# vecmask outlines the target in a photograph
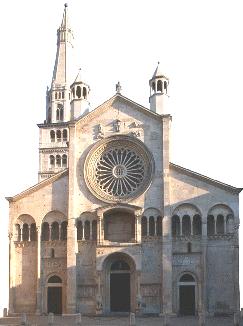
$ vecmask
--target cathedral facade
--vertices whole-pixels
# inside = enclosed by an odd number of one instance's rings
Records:
[[[209,178],[170,162],[170,140],[171,118],[166,105],[170,80],[162,74],[158,65],[149,83],[150,89],[149,108],[145,108],[121,94],[121,85],[117,83],[115,95],[96,108],[90,111],[89,97],[90,86],[82,80],[80,72],[74,81],[70,80],[69,74],[73,35],[68,21],[67,6],[65,6],[62,22],[57,34],[57,51],[51,87],[46,92],[46,120],[38,126],[40,131],[39,162],[39,183],[17,195],[8,198],[10,209],[9,229],[10,255],[9,313],[62,313],[107,314],[132,311],[141,314],[168,314],[195,315],[199,313],[216,314],[231,314],[239,310],[239,251],[238,238],[239,216],[239,197],[240,189]]]

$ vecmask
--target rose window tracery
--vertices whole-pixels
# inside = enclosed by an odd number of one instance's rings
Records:
[[[151,155],[141,141],[132,139],[128,136],[120,136],[118,137],[112,137],[102,141],[91,150],[85,162],[85,177],[87,185],[91,192],[101,199],[109,202],[126,201],[139,195],[150,185],[153,168],[153,161]]]

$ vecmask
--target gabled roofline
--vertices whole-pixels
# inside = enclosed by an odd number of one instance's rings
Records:
[[[38,183],[24,191],[12,197],[5,197],[9,202],[9,203],[18,201],[18,200],[23,198],[28,195],[52,183],[57,180],[66,175],[68,175],[68,169],[66,169]]]
[[[80,122],[88,122],[86,121],[93,118],[93,117],[99,109],[109,107],[109,105],[118,99],[121,99],[127,102],[131,105],[137,107],[137,109],[144,113],[157,119],[160,120],[164,117],[168,117],[172,118],[170,114],[161,115],[155,112],[154,112],[147,108],[135,102],[124,96],[119,93],[116,93],[116,94],[91,111],[85,115],[79,118],[74,121],[70,121],[70,123],[74,123],[73,122],[76,124]]]
[[[218,187],[222,189],[230,192],[234,194],[239,194],[243,189],[243,188],[239,188],[226,184],[214,179],[210,178],[206,176],[193,171],[180,166],[170,162],[170,167],[182,173],[187,175],[198,179],[199,180],[204,181]]]

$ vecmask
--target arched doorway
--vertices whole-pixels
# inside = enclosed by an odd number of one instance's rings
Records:
[[[186,274],[182,275],[179,281],[179,309],[180,315],[195,315],[195,299],[196,292],[195,294],[196,283],[194,277],[190,274]]]
[[[47,312],[50,313],[50,312],[56,314],[62,314],[62,281],[60,277],[55,275],[53,276],[52,276],[48,279],[47,294]]]
[[[114,252],[106,257],[102,265],[101,290],[103,310],[105,314],[120,312],[135,312],[136,306],[137,284],[137,280],[136,265],[134,260],[131,256],[126,253],[122,252]]]
[[[130,311],[130,296],[131,298],[130,289],[130,266],[123,260],[120,259],[115,261],[111,264],[110,273],[110,308],[111,312],[126,312]]]

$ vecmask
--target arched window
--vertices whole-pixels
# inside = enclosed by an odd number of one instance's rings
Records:
[[[63,155],[62,156],[62,167],[67,167],[67,155],[65,154]]]
[[[152,82],[152,90],[155,91],[155,82]]]
[[[151,216],[149,218],[149,234],[150,236],[154,236],[155,234],[155,223],[154,218],[155,217]]]
[[[160,236],[162,235],[162,217],[160,216],[157,217],[156,225],[157,235]]]
[[[94,220],[92,222],[92,240],[97,240],[97,222],[98,221]]]
[[[60,121],[60,111],[58,108],[56,111],[56,121]]]
[[[64,99],[64,91],[62,91],[62,99]]]
[[[55,99],[57,99],[57,92],[55,92]]]
[[[34,223],[32,223],[30,229],[30,240],[32,241],[36,241],[37,239],[36,224]]]
[[[202,231],[201,219],[200,215],[194,215],[193,220],[193,235],[201,235]]]
[[[41,240],[44,241],[49,241],[49,235],[50,231],[49,228],[49,224],[46,222],[45,221],[42,225]]]
[[[82,240],[83,236],[83,226],[82,221],[79,220],[77,223],[77,240]]]
[[[87,97],[87,91],[86,87],[83,87],[83,96],[85,100]]]
[[[57,130],[56,133],[57,141],[60,142],[61,140],[61,130]]]
[[[207,218],[207,234],[210,235],[214,235],[215,233],[215,224],[214,217],[213,215],[209,215]]]
[[[58,95],[59,99],[61,99],[61,92],[59,92]]]
[[[142,236],[147,236],[147,220],[146,216],[143,216],[142,219]]]
[[[67,222],[65,221],[61,223],[61,240],[67,240]]]
[[[217,216],[216,225],[216,230],[217,234],[224,234],[224,217],[223,215],[219,215]]]
[[[51,248],[51,258],[55,258],[55,252],[54,248]]]
[[[157,85],[157,92],[162,92],[162,81],[160,80],[158,80]]]
[[[191,223],[190,216],[186,215],[184,215],[182,219],[182,234],[187,236],[190,235],[191,235]]]
[[[79,86],[77,86],[76,91],[76,96],[79,98],[81,98],[81,87]]]
[[[64,129],[63,132],[63,141],[67,141],[67,129]]]
[[[60,121],[63,121],[64,119],[64,111],[62,107],[60,110]]]
[[[85,221],[84,228],[84,234],[85,240],[89,240],[90,238],[90,222],[89,221]]]
[[[58,155],[56,157],[56,165],[57,167],[61,167],[61,157],[62,156]]]
[[[179,216],[175,215],[173,216],[172,217],[172,236],[179,236],[180,234],[180,220]]]
[[[50,165],[50,167],[53,168],[55,167],[55,157],[52,155],[51,154],[49,159]]]
[[[51,130],[50,133],[51,142],[55,142],[55,131],[53,130]]]
[[[28,241],[29,239],[29,228],[28,224],[25,223],[24,225],[23,223],[22,236],[23,241]]]
[[[51,226],[51,240],[59,240],[59,224],[57,222],[53,222]]]
[[[72,97],[75,98],[75,90],[73,86],[72,91]]]
[[[58,276],[54,275],[55,276],[51,276],[48,280],[48,283],[62,283],[62,279]]]

